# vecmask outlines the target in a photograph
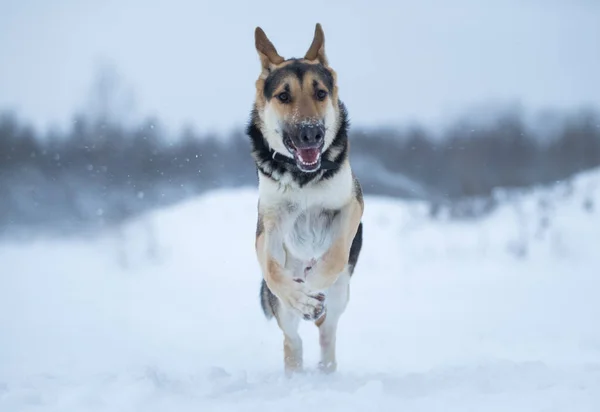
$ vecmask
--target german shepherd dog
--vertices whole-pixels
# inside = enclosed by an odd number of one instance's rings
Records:
[[[275,318],[284,335],[284,369],[287,376],[303,370],[302,341],[297,330],[301,319],[314,321],[319,329],[321,355],[319,370],[332,373],[337,367],[335,348],[338,322],[349,301],[349,285],[362,245],[362,216],[364,207],[361,187],[349,164],[348,122],[346,108],[339,99],[336,72],[329,66],[324,47],[324,35],[321,25],[317,24],[311,45],[303,58],[283,59],[260,27],[255,29],[255,44],[262,68],[256,84],[256,96],[247,131],[251,142],[252,156],[257,167],[259,196],[255,249],[263,277],[260,294],[262,308],[267,319]]]

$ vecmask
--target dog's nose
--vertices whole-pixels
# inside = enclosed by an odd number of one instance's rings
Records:
[[[324,137],[324,129],[322,126],[309,124],[310,125],[302,125],[299,130],[300,137],[300,141],[302,145],[310,146],[320,144]]]

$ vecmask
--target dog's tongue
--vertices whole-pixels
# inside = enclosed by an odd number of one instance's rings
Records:
[[[320,154],[320,149],[318,148],[310,148],[308,149],[299,149],[297,150],[297,154],[299,158],[303,163],[308,164],[313,164],[317,162],[319,158]]]

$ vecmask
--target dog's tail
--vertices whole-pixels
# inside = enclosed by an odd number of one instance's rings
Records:
[[[272,319],[275,315],[279,303],[277,298],[270,290],[267,285],[265,280],[263,279],[261,284],[260,295],[261,306],[264,314],[268,320]]]

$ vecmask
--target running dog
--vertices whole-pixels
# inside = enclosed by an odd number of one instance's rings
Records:
[[[319,329],[321,356],[318,369],[327,373],[337,370],[335,347],[338,322],[349,301],[349,284],[362,247],[362,218],[364,206],[361,187],[351,168],[349,160],[348,119],[346,108],[339,98],[336,72],[330,66],[325,53],[323,29],[317,23],[312,43],[303,58],[283,58],[259,26],[255,31],[255,45],[261,64],[261,71],[256,83],[256,95],[247,132],[250,138],[252,156],[257,169],[259,194],[255,249],[263,277],[260,294],[262,308],[267,319],[275,318],[284,335],[284,369],[287,376],[303,370],[302,341],[298,332],[300,319],[314,321]]]

